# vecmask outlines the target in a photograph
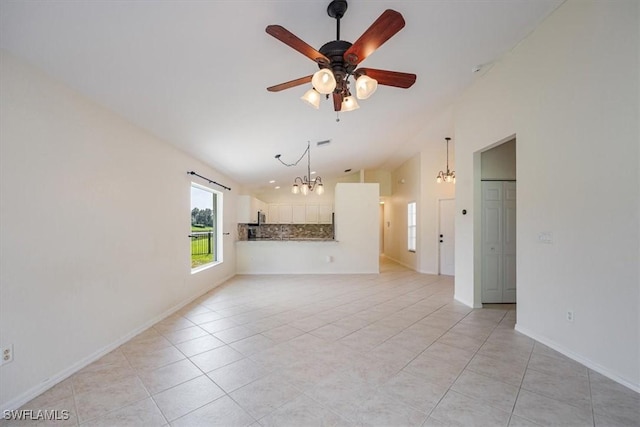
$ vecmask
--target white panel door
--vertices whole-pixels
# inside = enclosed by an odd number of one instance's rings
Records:
[[[439,201],[439,261],[440,259],[439,271],[441,275],[454,275],[455,273],[455,222],[455,199],[445,199]]]
[[[516,303],[516,182],[486,181],[482,184],[482,228],[481,279],[482,303]]]
[[[504,281],[503,288],[503,303],[516,303],[516,182],[504,182],[503,203],[504,220],[503,235],[504,233],[503,244],[504,263],[503,272]]]
[[[482,263],[481,268],[482,272],[481,276],[482,284],[482,303],[502,303],[503,275],[502,255],[503,253],[503,200],[502,182],[482,182]]]

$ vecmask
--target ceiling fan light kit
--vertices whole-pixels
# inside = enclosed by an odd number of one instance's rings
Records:
[[[369,98],[376,90],[379,84],[406,89],[415,83],[416,75],[392,71],[363,68],[356,68],[360,63],[405,26],[405,21],[399,12],[389,9],[385,10],[380,16],[353,44],[340,39],[340,21],[348,7],[347,0],[334,0],[328,5],[327,12],[330,17],[336,19],[336,40],[325,43],[318,51],[280,25],[270,25],[265,28],[267,33],[317,63],[320,70],[311,75],[266,88],[271,92],[276,92],[308,83],[312,84],[315,93],[333,97],[334,111],[352,111],[360,107],[352,95],[349,80],[352,75],[355,79],[355,90],[357,99],[363,100]],[[319,108],[319,95],[317,101],[313,92],[307,91],[301,98],[315,108]]]
[[[307,91],[301,98],[304,101],[316,109],[319,109],[320,103],[320,94],[316,90],[312,88]]]

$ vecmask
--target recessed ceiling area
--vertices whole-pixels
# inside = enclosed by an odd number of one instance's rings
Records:
[[[317,65],[264,32],[267,25],[280,24],[316,49],[335,38],[335,20],[326,15],[328,1],[112,1],[47,1],[3,1],[0,5],[0,46],[159,137],[207,163],[248,188],[263,188],[269,180],[288,183],[293,176],[273,157],[277,152],[286,158],[297,157],[311,141],[313,168],[324,178],[340,177],[346,169],[393,169],[422,148],[410,139],[436,114],[448,106],[488,67],[481,66],[497,61],[539,25],[563,0],[376,1],[352,0],[341,22],[341,38],[353,42],[389,7],[403,14],[406,26],[360,64],[363,66],[417,74],[416,83],[407,90],[382,86],[355,111],[339,113],[339,122],[331,100],[322,100],[319,111],[309,107],[299,99],[311,84],[276,93],[266,92],[269,86],[315,73]],[[419,142],[441,144],[445,133],[432,141]],[[332,142],[321,147],[314,143],[328,140]]]

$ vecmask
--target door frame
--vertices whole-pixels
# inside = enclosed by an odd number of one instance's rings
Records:
[[[516,141],[516,181],[517,183],[518,170],[517,165],[518,161],[517,138],[517,134],[514,133],[510,135],[478,150],[473,153],[473,209],[475,213],[472,218],[473,224],[473,285],[474,291],[473,308],[482,308],[481,296],[482,290],[481,281],[482,283],[482,220],[481,216],[482,208],[482,191],[481,168],[481,153],[515,139]],[[519,258],[516,253],[516,272]],[[518,208],[516,211],[516,225],[518,222]],[[516,304],[518,297],[516,293]]]
[[[436,210],[437,210],[436,215],[438,227],[436,237],[437,268],[438,275],[442,275],[441,268],[441,258],[440,254],[441,250],[441,246],[439,242],[440,238],[439,237],[441,233],[441,220],[440,216],[441,208],[441,202],[450,200],[454,201],[454,213],[453,220],[454,234],[455,232],[455,197],[445,197],[437,199],[437,203]],[[455,246],[454,247],[454,254],[455,252]],[[455,245],[455,239],[453,244]],[[455,269],[454,272],[455,275]]]

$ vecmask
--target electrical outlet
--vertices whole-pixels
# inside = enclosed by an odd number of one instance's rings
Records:
[[[566,313],[566,320],[569,322],[573,322],[574,320],[574,312],[572,310],[568,310]]]
[[[13,346],[12,344],[2,348],[2,359],[0,360],[0,364],[3,365],[9,363],[13,361]]]

